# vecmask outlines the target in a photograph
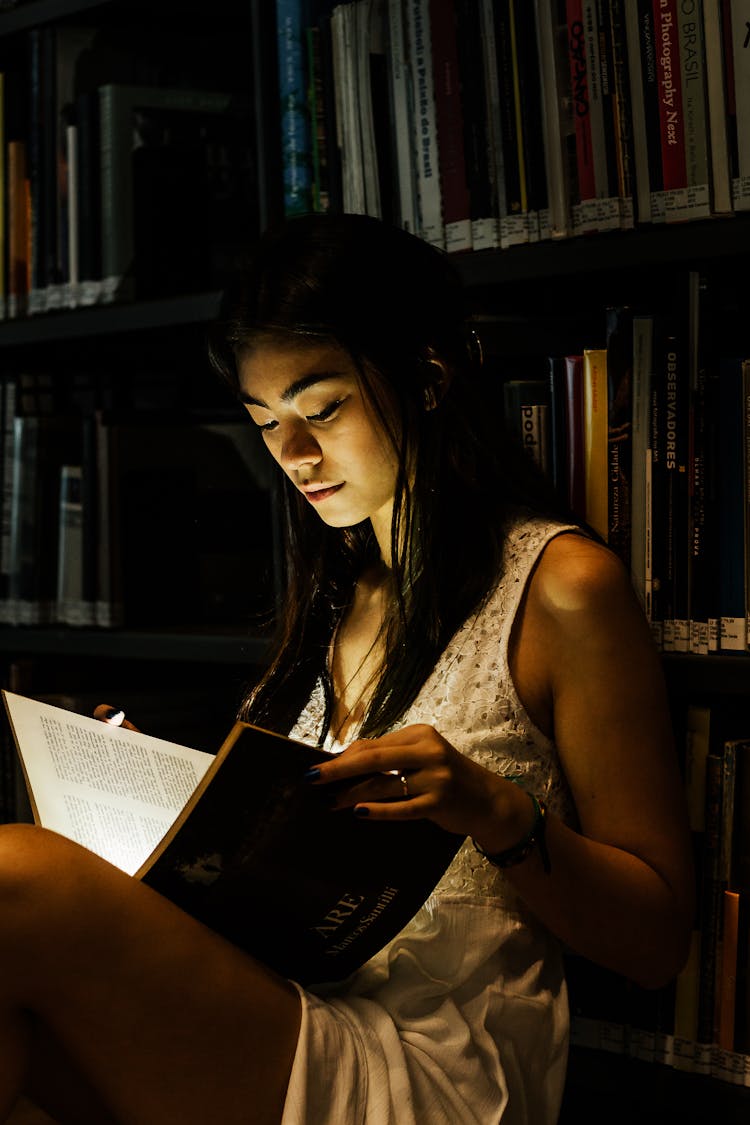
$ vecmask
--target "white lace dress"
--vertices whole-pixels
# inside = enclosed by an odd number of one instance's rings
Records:
[[[489,865],[467,840],[429,900],[399,935],[343,984],[302,990],[302,1024],[281,1125],[550,1125],[557,1120],[567,1058],[568,1012],[560,949],[556,940],[524,907],[501,872]],[[494,772],[524,776],[521,783],[569,823],[573,821],[572,806],[553,743],[531,722],[516,693],[508,666],[508,638],[527,581],[545,545],[567,527],[529,518],[516,524],[509,538],[504,577],[482,610],[457,631],[401,724],[431,723],[458,749]],[[323,699],[319,684],[290,735],[315,744],[322,724]]]

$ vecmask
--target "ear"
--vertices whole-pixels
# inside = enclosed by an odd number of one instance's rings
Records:
[[[427,355],[423,361],[424,378],[425,382],[423,393],[425,411],[433,411],[441,401],[450,384],[452,373],[443,360],[438,357],[433,350],[429,349]]]

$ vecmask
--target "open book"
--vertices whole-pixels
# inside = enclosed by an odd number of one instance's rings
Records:
[[[391,940],[415,914],[439,880],[463,841],[426,820],[380,823],[360,820],[349,810],[330,810],[330,786],[314,787],[304,780],[305,771],[329,757],[325,752],[241,722],[235,723],[216,756],[3,691],[36,822],[76,841],[145,883],[280,973],[305,984],[345,978]]]

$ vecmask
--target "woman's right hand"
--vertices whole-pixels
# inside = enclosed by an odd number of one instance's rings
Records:
[[[108,704],[100,704],[94,709],[93,716],[97,719],[110,725],[119,726],[129,730],[138,731],[139,729],[126,718],[124,711]]]

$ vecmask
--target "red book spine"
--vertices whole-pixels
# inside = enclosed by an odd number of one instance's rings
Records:
[[[571,82],[571,89],[575,120],[575,141],[579,196],[579,200],[594,199],[596,195],[591,129],[587,62],[581,0],[566,0],[567,45]]]
[[[653,0],[657,66],[659,75],[658,85],[663,179],[664,191],[687,187],[684,127],[680,66],[677,9],[677,0]]]
[[[471,211],[464,150],[463,119],[454,8],[453,0],[430,0],[430,18],[439,160],[445,225],[470,220]]]

